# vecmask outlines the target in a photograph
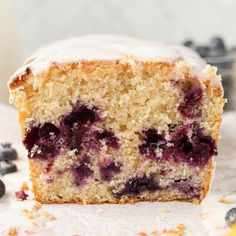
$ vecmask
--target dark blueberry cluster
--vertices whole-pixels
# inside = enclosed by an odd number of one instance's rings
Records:
[[[130,178],[124,185],[124,187],[119,191],[114,194],[115,197],[118,198],[122,197],[124,195],[136,196],[146,191],[153,192],[154,192],[161,189],[157,181],[155,180],[153,175],[148,176],[144,175],[139,177],[138,176]]]
[[[201,129],[197,123],[195,123],[189,126],[185,127],[184,127],[176,132],[174,135],[174,139],[172,141],[174,145],[175,146],[168,148],[170,149],[168,154],[172,154],[170,155],[177,161],[184,161],[191,165],[198,166],[205,166],[208,162],[211,157],[212,156],[217,154],[216,144],[214,140],[209,136],[204,134],[202,129]],[[192,133],[190,137],[189,138],[188,132],[191,131]]]
[[[42,159],[48,159],[52,158],[58,154],[60,146],[59,145],[55,145],[59,140],[61,136],[60,130],[53,124],[51,123],[45,123],[45,124],[34,127],[28,131],[26,136],[23,142],[26,147],[30,152],[29,157],[32,157]]]
[[[103,129],[98,130],[94,129],[96,123],[100,122],[101,120],[98,109],[97,107],[88,107],[79,103],[74,107],[71,113],[67,115],[60,118],[60,122],[59,127],[51,123],[46,123],[36,126],[32,126],[27,132],[25,137],[24,142],[25,147],[29,150],[29,158],[35,158],[49,160],[54,158],[59,153],[61,149],[73,150],[75,149],[79,152],[84,149],[86,150],[99,151],[101,147],[101,140],[104,140],[105,144],[109,147],[115,149],[119,148],[119,140],[115,136],[113,132]]]
[[[76,164],[72,166],[72,172],[75,180],[75,184],[78,186],[81,186],[85,184],[87,178],[93,176],[93,171],[90,167],[90,157],[86,155],[82,157],[78,165]]]
[[[118,162],[115,162],[111,160],[106,160],[99,163],[99,168],[101,179],[104,181],[111,181],[111,180],[115,174],[118,174],[121,170],[121,168],[122,164]]]
[[[139,147],[140,154],[141,154],[148,158],[154,159],[158,161],[164,160],[173,159],[177,162],[185,162],[191,165],[198,166],[202,166],[206,165],[211,157],[212,156],[217,154],[216,145],[214,140],[209,136],[204,134],[203,131],[197,123],[193,123],[192,125],[185,125],[178,127],[178,126],[172,131],[171,136],[171,140],[167,142],[164,140],[163,136],[159,135],[157,130],[152,128],[150,131],[146,130],[143,137],[142,142]],[[155,149],[157,147],[162,150],[162,154],[161,158],[157,156]]]
[[[146,129],[142,131],[143,138],[142,142],[139,146],[139,150],[141,154],[146,156],[150,158],[156,158],[156,150],[157,148],[164,149],[166,145],[166,141],[163,135],[162,134],[158,134],[158,132],[156,129],[152,128],[150,129]]]
[[[196,87],[192,86],[189,90],[185,92],[183,100],[180,104],[178,108],[178,111],[185,117],[190,119],[195,117],[199,117],[201,115],[201,111],[198,108],[203,96],[203,91],[201,87]]]

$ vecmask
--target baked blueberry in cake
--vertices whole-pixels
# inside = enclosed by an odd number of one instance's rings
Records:
[[[140,201],[164,201],[179,200],[200,203],[208,192],[214,166],[214,158],[217,154],[217,146],[224,102],[221,81],[216,68],[206,64],[196,53],[182,46],[148,41],[123,36],[103,35],[96,35],[69,39],[49,45],[36,51],[10,79],[9,86],[12,101],[18,109],[23,141],[28,153],[33,188],[36,200],[45,203],[130,203]]]

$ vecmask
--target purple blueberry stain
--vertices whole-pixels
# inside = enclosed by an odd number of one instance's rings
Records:
[[[99,168],[101,180],[106,181],[111,181],[114,175],[115,175],[121,172],[121,168],[122,164],[120,162],[116,162],[111,160],[104,160],[99,163]]]
[[[199,105],[203,97],[203,89],[200,87],[196,87],[192,86],[189,90],[190,91],[185,92],[183,100],[180,104],[178,108],[178,111],[185,117],[190,119],[201,116],[201,112],[198,108]]]
[[[50,184],[54,182],[54,181],[53,177],[49,176],[48,176],[45,181],[47,184]]]
[[[112,148],[114,149],[118,149],[119,147],[119,140],[114,134],[112,131],[104,130],[102,132],[98,132],[97,135],[98,140],[104,140],[107,146]]]
[[[94,106],[90,106],[82,105],[78,102],[73,108],[71,112],[67,115],[61,116],[60,121],[58,126],[48,122],[34,126],[33,125],[27,130],[25,138],[23,142],[25,146],[29,152],[29,158],[35,158],[43,160],[48,160],[52,159],[59,154],[61,150],[77,150],[77,154],[81,153],[83,150],[88,151],[100,151],[102,143],[100,142],[104,141],[106,146],[115,149],[119,149],[119,139],[115,136],[113,132],[102,128],[98,131],[93,131],[97,123],[101,123],[100,112],[98,108]]]
[[[28,149],[29,153],[29,158],[31,158],[46,159],[44,160],[50,159],[56,156],[58,152],[59,151],[55,149],[55,144],[60,135],[60,131],[54,124],[50,123],[45,123],[42,125],[38,125],[37,127],[35,126],[30,129],[29,129],[23,142],[26,148]]]
[[[198,104],[202,99],[203,95],[203,91],[201,87],[194,87],[189,90],[191,91],[186,92],[186,93],[184,97],[184,103],[189,106],[194,106]]]
[[[157,130],[153,128],[149,129],[146,129],[142,131],[142,133],[143,137],[142,142],[139,146],[139,150],[141,154],[149,158],[156,159],[157,157],[156,151],[158,147],[161,150],[165,148],[166,144],[166,141],[163,135],[160,134],[159,135]]]
[[[211,157],[212,156],[217,154],[216,145],[215,141],[209,136],[204,134],[203,131],[197,123],[193,123],[189,128],[192,132],[191,136],[190,137],[185,133],[186,131],[180,132],[182,131],[178,131],[176,135],[174,133],[172,141],[174,145],[172,145],[174,146],[169,148],[169,154],[171,154],[176,161],[182,161],[186,162],[191,165],[196,166],[205,166],[208,162]]]
[[[99,112],[98,108],[94,106],[90,108],[84,105],[81,105],[78,101],[77,103],[73,108],[72,112],[66,116],[64,116],[63,121],[64,124],[71,127],[76,123],[79,125],[86,125],[92,124],[101,120],[100,115],[99,117]]]
[[[177,189],[180,192],[188,196],[190,196],[195,198],[199,198],[201,193],[201,188],[198,186],[194,186],[194,184],[190,181],[186,179],[178,179],[180,180],[175,180],[174,183],[171,184],[169,188],[173,189]]]
[[[84,137],[83,142],[83,147],[84,145],[85,149],[90,150],[95,152],[99,152],[101,148],[101,146],[102,146],[100,141],[97,136],[98,131],[90,130],[89,133],[88,131]]]
[[[159,135],[155,129],[150,129],[144,133],[144,135],[139,146],[139,150],[140,154],[148,158],[158,161],[164,161],[172,159],[177,162],[184,162],[190,165],[195,166],[205,166],[209,161],[212,156],[217,154],[216,144],[213,138],[208,135],[205,135],[202,128],[195,121],[193,124],[189,125],[176,126],[175,129],[172,129],[170,134],[171,138],[168,142],[165,140],[163,135]],[[162,156],[162,157],[157,156],[157,147]]]
[[[50,138],[53,136],[57,136],[60,132],[60,131],[54,124],[50,123],[44,123],[39,129],[39,137]]]
[[[25,139],[24,137],[23,143],[28,150],[31,150],[37,141],[39,137],[39,127],[31,127],[33,128],[28,128],[26,132]]]
[[[54,163],[53,159],[52,161],[49,161],[43,171],[44,173],[48,173],[52,170]]]
[[[80,164],[75,164],[73,165],[71,170],[74,177],[74,179],[76,186],[83,186],[86,182],[86,180],[90,177],[92,177],[94,173],[90,166],[90,157],[86,155],[84,156],[83,156],[79,163]]]
[[[161,188],[156,180],[155,180],[153,175],[148,176],[144,175],[142,176],[136,176],[129,179],[128,179],[123,188],[114,194],[114,197],[119,198],[126,195],[131,196],[137,196],[146,191],[150,192],[154,192],[158,190],[161,190]]]
[[[18,200],[23,201],[27,200],[28,196],[28,194],[26,194],[24,190],[20,190],[16,192],[15,191],[15,195]]]

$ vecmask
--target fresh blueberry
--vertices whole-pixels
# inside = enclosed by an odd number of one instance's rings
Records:
[[[232,225],[236,224],[236,208],[233,208],[231,209],[226,213],[225,220],[227,224],[227,225],[231,227]]]
[[[9,161],[3,161],[5,162],[0,162],[0,174],[3,175],[15,172],[17,171],[17,169],[16,165],[12,163]]]
[[[210,48],[207,46],[197,46],[195,50],[196,50],[198,54],[202,57],[206,57],[209,56]]]
[[[191,48],[193,48],[194,44],[192,40],[190,39],[189,39],[183,42],[184,47],[185,46]]]
[[[1,144],[0,147],[0,161],[9,161],[17,159],[17,153],[15,149],[11,147],[11,144],[9,143],[3,143],[5,144]]]
[[[0,179],[0,198],[4,195],[6,191],[5,185]]]
[[[225,49],[225,45],[223,39],[220,37],[215,37],[211,39],[210,44],[211,48],[216,50],[220,50],[224,51]]]

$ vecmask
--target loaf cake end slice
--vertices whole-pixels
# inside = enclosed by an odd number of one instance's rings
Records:
[[[106,203],[131,203],[139,201],[169,201],[176,200],[200,203],[208,192],[214,167],[214,157],[217,153],[217,146],[224,102],[220,76],[216,72],[216,68],[206,64],[197,54],[181,46],[146,41],[123,36],[96,35],[69,39],[52,44],[36,51],[12,77],[9,82],[10,98],[18,110],[23,142],[27,150],[35,199],[44,203],[79,203],[83,204]]]

